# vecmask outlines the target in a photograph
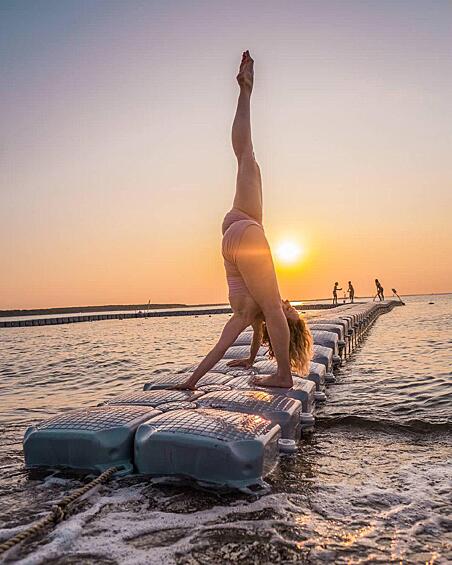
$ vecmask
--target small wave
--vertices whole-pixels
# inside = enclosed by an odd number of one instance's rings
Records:
[[[431,422],[418,419],[413,419],[395,422],[396,421],[385,419],[371,419],[353,415],[346,415],[344,416],[322,418],[321,416],[316,418],[316,425],[322,428],[330,428],[344,425],[362,428],[386,431],[408,431],[421,433],[422,432],[452,432],[452,422]]]

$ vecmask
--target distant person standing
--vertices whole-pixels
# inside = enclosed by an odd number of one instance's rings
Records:
[[[337,292],[338,290],[342,290],[343,289],[338,287],[338,282],[335,282],[333,290],[333,305],[337,305],[338,303],[337,296]]]
[[[351,281],[348,281],[348,291],[351,304],[352,303],[354,303],[354,295],[355,293],[354,288]]]
[[[377,295],[380,301],[384,301],[384,289],[378,279],[375,279],[375,282],[377,290]]]

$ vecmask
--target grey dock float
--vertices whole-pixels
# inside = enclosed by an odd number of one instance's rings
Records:
[[[340,305],[334,309],[312,314],[308,320],[314,338],[314,355],[308,376],[301,378],[294,373],[294,383],[291,389],[260,387],[251,381],[254,375],[273,374],[276,370],[276,362],[268,356],[267,348],[261,347],[255,363],[248,370],[229,366],[231,359],[247,357],[253,333],[248,331],[243,332],[221,360],[200,380],[196,391],[170,390],[176,385],[184,381],[197,365],[183,368],[177,373],[160,374],[145,384],[142,391],[132,391],[109,400],[97,407],[64,413],[26,431],[24,439],[25,464],[27,468],[42,467],[101,472],[109,467],[121,465],[124,473],[133,471],[154,477],[185,478],[207,486],[249,489],[254,485],[264,486],[263,479],[273,470],[278,460],[278,450],[284,451],[284,444],[313,429],[315,422],[316,403],[327,400],[325,388],[336,379],[331,371],[346,360],[341,358],[353,352],[380,315],[399,305],[395,300],[386,302]]]
[[[169,389],[187,380],[190,375],[190,371],[185,371],[180,373],[164,375],[160,375],[149,383],[145,383],[143,390],[148,390]],[[208,371],[198,382],[199,387],[198,388],[204,385],[226,385],[233,377],[233,375],[228,375],[224,373],[215,373],[212,371]]]
[[[339,355],[338,337],[336,333],[318,329],[310,328],[313,338],[314,344],[323,346],[332,349],[334,354]]]
[[[219,373],[224,375],[235,376],[240,376],[243,374],[253,374],[253,370],[246,370],[242,368],[238,367],[232,367],[228,364],[233,360],[231,359],[223,359],[218,362],[211,370],[212,373]],[[193,372],[199,364],[194,364],[184,368],[179,372],[188,373]]]
[[[184,372],[175,374],[161,375],[144,385],[143,390],[147,391],[148,390],[170,389],[176,385],[183,383],[188,377],[190,375]],[[220,385],[227,384],[234,376],[221,373],[216,373],[212,371],[205,374],[200,380],[198,384],[200,388],[204,385]]]
[[[333,368],[333,356],[334,354],[331,348],[316,344],[314,344],[313,349],[313,361],[316,363],[323,364],[325,367],[327,372],[331,372]]]
[[[282,388],[278,387],[277,394],[283,396],[296,399],[302,403],[302,412],[312,414],[315,410],[315,384],[311,381],[297,377],[293,377],[293,387],[289,388]],[[275,394],[275,388],[269,387],[257,386],[249,376],[239,376],[241,377],[236,377],[229,383],[232,389],[257,390],[265,391],[270,394]]]
[[[320,323],[316,323],[310,322],[309,327],[314,337],[315,332],[324,331],[329,333],[333,333],[337,335],[337,339],[338,353],[341,358],[346,355],[346,348],[345,329],[343,325],[335,324]]]
[[[249,357],[249,345],[240,345],[236,346],[234,345],[227,350],[224,356],[224,359],[232,359],[230,360],[245,358]],[[268,351],[268,347],[260,346],[258,350],[256,358],[263,358]]]
[[[200,384],[202,385],[198,386],[198,390],[202,391],[203,393],[216,392],[230,390],[232,390],[230,385],[228,384]]]
[[[188,401],[176,401],[172,402],[169,402],[158,405],[158,410],[163,413],[176,410],[192,410],[197,408],[197,406],[194,402]]]
[[[253,374],[269,374],[276,373],[277,369],[277,364],[275,359],[266,358],[265,360],[261,360],[257,361],[253,364]],[[293,373],[294,376],[297,376],[296,373]]]
[[[133,448],[135,432],[139,425],[160,413],[152,407],[144,406],[123,406],[104,406],[72,411],[62,414],[40,424],[27,429],[24,439],[25,464],[28,468],[42,467],[68,468],[77,470],[102,472],[113,466],[122,466],[125,472],[131,472],[133,468]]]
[[[246,346],[251,344],[253,336],[253,329],[242,332],[236,340],[233,345],[233,347],[242,346]]]
[[[301,402],[297,400],[279,395],[257,390],[229,390],[231,391],[213,392],[204,395],[195,402],[198,407],[209,408],[254,415],[258,415],[280,426],[282,438],[298,440],[301,432],[300,425],[302,406]]]
[[[309,374],[304,377],[307,380],[314,382],[316,386],[316,390],[320,392],[323,391],[327,377],[327,373],[325,365],[311,361],[310,366]],[[243,371],[238,376],[257,374],[271,374],[276,372],[277,368],[277,362],[273,359],[269,359],[267,355],[267,358],[255,361],[251,370]],[[293,372],[293,377],[301,377],[303,376]],[[240,372],[240,371],[233,371],[236,373]]]
[[[160,415],[141,425],[137,431],[135,441],[135,463],[139,473],[154,476],[189,478],[202,484],[214,486],[219,485],[243,489],[262,484],[262,479],[274,469],[278,461],[278,441],[281,436],[280,426],[260,416],[210,409],[183,410]]]
[[[305,377],[307,380],[311,380],[316,386],[316,391],[320,393],[324,391],[326,380],[326,369],[324,365],[311,361],[309,370],[309,374]],[[322,395],[322,401],[324,398]]]
[[[130,405],[149,406],[155,408],[167,403],[193,402],[204,394],[201,390],[193,391],[184,390],[144,389],[146,390],[124,394],[116,397],[106,402],[105,405]]]

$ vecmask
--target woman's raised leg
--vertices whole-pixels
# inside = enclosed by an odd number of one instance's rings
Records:
[[[262,224],[262,188],[260,170],[254,156],[251,132],[250,109],[250,102],[254,77],[254,62],[247,50],[243,55],[237,80],[240,87],[240,92],[235,116],[232,128],[232,141],[233,149],[238,161],[238,169],[236,185],[236,191],[233,206],[241,210]]]
[[[271,254],[263,231],[257,227],[250,226],[243,235],[237,255],[238,268],[250,293],[263,312],[278,366],[277,374],[255,380],[266,386],[291,387],[293,383],[291,374],[289,354],[289,328],[283,310]],[[243,211],[262,224],[262,190],[260,170],[254,156],[251,133],[250,110],[250,101],[253,85],[253,62],[247,50],[243,55],[239,73],[237,79],[240,86],[240,91],[236,113],[232,129],[232,142],[234,151],[238,161],[238,169],[234,207]]]

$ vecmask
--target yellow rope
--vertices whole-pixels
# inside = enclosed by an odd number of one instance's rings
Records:
[[[65,518],[67,513],[67,507],[85,494],[97,485],[107,482],[119,469],[118,467],[112,467],[82,487],[78,488],[71,494],[66,496],[53,507],[49,514],[37,521],[26,529],[0,544],[0,555],[1,555],[16,545],[34,536],[38,533],[46,529],[50,525],[55,526]]]

